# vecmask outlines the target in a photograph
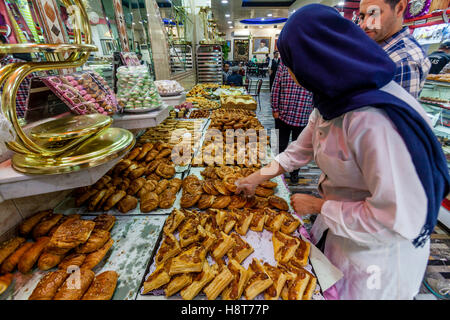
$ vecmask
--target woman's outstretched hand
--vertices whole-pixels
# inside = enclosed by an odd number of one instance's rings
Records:
[[[253,181],[253,180],[250,175],[248,177],[240,179],[238,179],[235,183],[237,187],[237,189],[236,193],[238,194],[242,193],[247,196],[252,196],[255,194],[255,190],[258,184],[257,182]]]
[[[317,198],[313,196],[305,194],[298,194],[291,195],[291,205],[295,212],[300,215],[315,214],[319,214],[325,201],[323,199]]]

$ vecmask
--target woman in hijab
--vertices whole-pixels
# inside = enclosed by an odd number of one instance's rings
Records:
[[[344,277],[335,284],[341,299],[412,299],[418,292],[426,267],[429,254],[429,237],[435,226],[441,201],[449,191],[449,176],[446,162],[440,145],[433,133],[426,114],[418,102],[394,81],[395,65],[384,51],[355,24],[339,15],[334,8],[313,4],[304,7],[292,15],[285,25],[278,39],[278,46],[282,59],[294,80],[314,94],[315,108],[305,129],[295,141],[268,166],[239,181],[238,191],[252,196],[257,185],[278,175],[301,167],[314,160],[323,172],[319,184],[320,199],[302,193],[291,196],[291,205],[299,215],[318,214],[311,232],[312,240],[316,243],[326,234],[324,252],[331,262],[343,272]]]

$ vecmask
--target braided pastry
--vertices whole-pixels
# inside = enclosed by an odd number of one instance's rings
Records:
[[[162,192],[159,198],[159,207],[163,209],[167,209],[173,206],[174,201],[175,203],[176,196],[176,192],[174,192],[174,189],[168,188]]]
[[[169,181],[165,179],[159,181],[157,186],[154,191],[155,193],[159,195],[160,194],[168,187],[169,183]]]
[[[219,195],[219,192],[215,189],[214,185],[214,181],[212,180],[205,180],[203,181],[202,182],[202,188],[204,192],[210,195]]]
[[[270,196],[268,200],[269,201],[269,205],[283,211],[285,211],[289,210],[289,206],[287,202],[283,199],[277,196]]]
[[[200,198],[197,204],[198,209],[204,210],[205,209],[211,208],[215,201],[215,195],[203,194]]]
[[[151,143],[145,143],[142,147],[140,154],[134,159],[137,161],[139,161],[145,158],[148,152],[152,150],[153,148],[153,144]]]
[[[231,192],[227,189],[222,181],[217,179],[218,180],[214,180],[214,186],[219,193],[223,195],[231,195]]]
[[[200,193],[195,194],[191,194],[187,192],[184,192],[181,198],[180,202],[180,206],[183,208],[188,208],[193,206],[197,203],[200,198],[202,194]]]
[[[273,195],[274,195],[274,190],[272,189],[265,188],[258,186],[257,186],[255,190],[255,194],[258,196],[267,198]]]
[[[211,207],[215,209],[223,209],[227,207],[231,202],[231,197],[227,195],[216,196],[214,203]]]
[[[128,194],[133,196],[137,193],[138,193],[141,188],[143,187],[146,182],[146,180],[144,177],[140,177],[140,178],[133,180],[130,185],[127,191]]]
[[[169,181],[169,188],[173,189],[175,192],[176,194],[180,189],[182,184],[182,180],[178,178],[175,178]]]
[[[164,178],[168,179],[172,178],[175,174],[176,173],[175,168],[173,164],[170,164],[160,163],[156,169],[155,173],[159,175]]]
[[[243,195],[235,195],[231,196],[231,202],[229,206],[228,205],[228,209],[240,209],[244,207],[246,205],[247,201],[247,197]]]
[[[143,193],[140,199],[140,208],[141,212],[146,213],[150,212],[154,210],[158,207],[159,203],[159,195],[153,192]]]

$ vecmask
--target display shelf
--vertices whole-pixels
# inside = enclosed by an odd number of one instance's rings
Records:
[[[153,111],[145,113],[139,114],[126,114],[128,113],[121,114],[117,114],[113,117],[114,121],[113,126],[130,130],[133,129],[139,129],[155,127],[165,120],[169,115],[169,107],[166,105],[160,109]]]
[[[161,97],[162,100],[169,106],[176,106],[181,104],[186,101],[186,92],[184,92],[179,95],[173,96]]]
[[[11,160],[7,160],[0,164],[0,202],[13,199],[71,189],[91,185],[93,184],[110,170],[120,159],[120,157],[96,167],[85,169],[75,172],[65,174],[49,175],[25,175],[14,170],[11,166]]]

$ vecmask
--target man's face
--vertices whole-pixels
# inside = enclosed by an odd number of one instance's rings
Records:
[[[228,72],[229,70],[229,65],[227,64],[225,64],[224,67],[225,72]]]
[[[360,5],[360,18],[359,25],[369,37],[378,42],[385,40],[398,31],[402,24],[403,20],[403,15],[406,3],[406,1],[402,0],[397,4],[395,8],[391,8],[391,6],[383,0],[361,0]]]
[[[264,48],[265,46],[265,42],[260,42],[260,48]]]
[[[279,55],[280,54],[276,53],[274,55],[274,59],[278,59]]]

